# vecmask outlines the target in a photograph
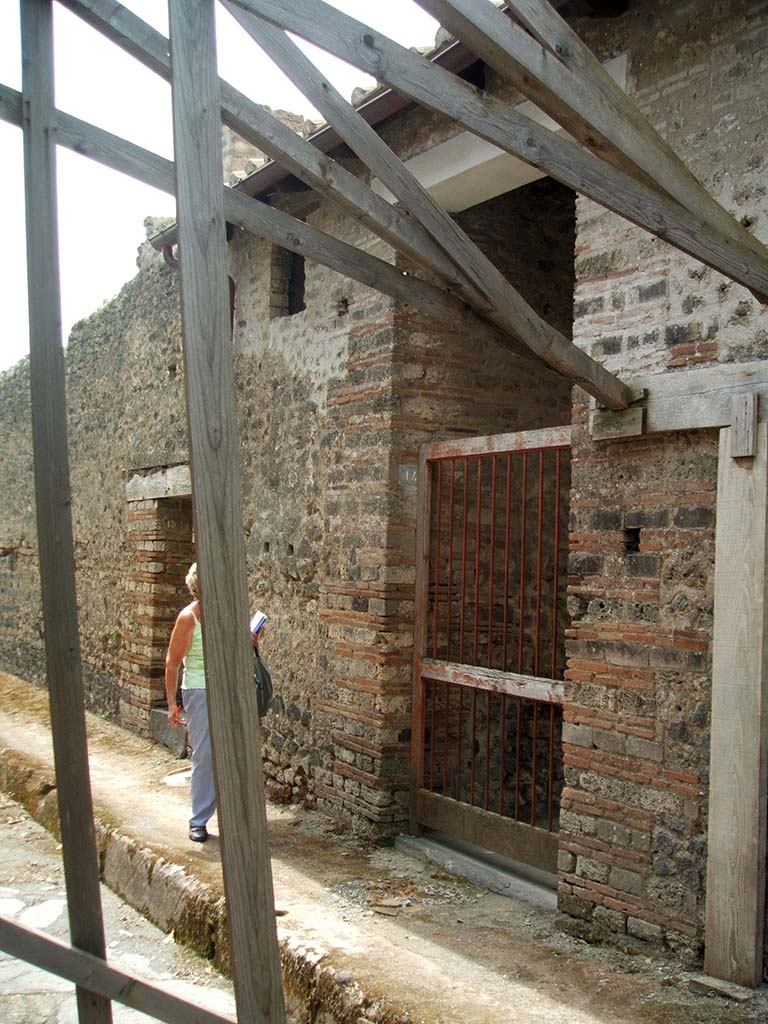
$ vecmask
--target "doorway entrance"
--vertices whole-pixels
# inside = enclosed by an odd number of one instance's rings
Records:
[[[422,450],[420,468],[412,766],[411,831],[426,826],[551,872],[556,869],[560,796],[563,780],[561,743],[567,570],[568,516],[570,481],[570,426],[427,445]]]

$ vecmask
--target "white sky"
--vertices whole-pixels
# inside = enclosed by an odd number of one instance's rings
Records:
[[[136,273],[136,249],[145,236],[143,221],[147,215],[175,215],[173,198],[59,147],[57,159],[63,335],[65,340],[72,325],[112,297]],[[172,159],[170,86],[67,11],[55,4],[56,105],[61,109]],[[20,129],[0,121],[0,311],[0,371],[12,365],[28,352],[27,299],[22,146]],[[259,50],[221,6],[217,5],[219,74],[257,102],[318,118],[316,111]],[[329,0],[334,5],[406,45],[432,45],[437,24],[411,0]],[[21,89],[18,1],[0,0],[0,83]],[[301,42],[301,46],[347,97],[355,86],[374,84],[360,72]],[[167,36],[167,4],[162,0],[123,0],[124,4]]]

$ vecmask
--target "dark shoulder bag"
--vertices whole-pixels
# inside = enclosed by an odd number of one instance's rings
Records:
[[[268,666],[259,655],[258,648],[254,648],[254,684],[256,689],[258,712],[260,719],[264,716],[269,709],[273,693],[273,687],[270,670]]]

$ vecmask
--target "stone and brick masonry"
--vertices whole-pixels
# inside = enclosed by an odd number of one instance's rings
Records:
[[[233,342],[242,446],[243,501],[252,602],[271,613],[266,653],[278,684],[274,705],[265,723],[266,769],[273,798],[316,802],[381,829],[398,828],[406,818],[410,711],[417,450],[431,439],[574,423],[564,755],[560,866],[560,906],[583,935],[655,943],[694,960],[701,950],[705,880],[716,436],[705,432],[596,444],[588,437],[586,396],[537,368],[469,339],[320,267],[306,265],[301,300],[299,268],[261,240],[234,233],[229,271],[236,287]],[[67,360],[76,556],[86,679],[91,706],[145,731],[149,709],[163,699],[159,677],[165,633],[183,594],[182,566],[190,553],[189,502],[180,497],[127,502],[125,484],[132,474],[185,463],[186,450],[176,277],[160,261],[145,259],[139,275],[114,300],[73,330]],[[560,186],[544,180],[459,214],[462,223],[542,313],[615,372],[680,373],[688,367],[762,358],[768,350],[768,315],[743,289]],[[716,197],[766,240],[768,13],[766,0],[693,0],[680,4],[633,0],[623,17],[573,22],[601,58],[628,54],[630,93]],[[0,650],[3,668],[42,680],[26,364],[0,376]],[[272,201],[387,259],[392,253],[360,227],[289,183]],[[456,126],[425,111],[412,111],[383,125],[382,135],[404,157],[456,134]],[[509,95],[489,74],[488,87]]]

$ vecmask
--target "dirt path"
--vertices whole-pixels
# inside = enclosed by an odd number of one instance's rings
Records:
[[[322,964],[332,968],[340,988],[358,988],[366,995],[364,1020],[417,1024],[706,1024],[754,1024],[768,1020],[768,995],[741,1005],[689,993],[688,975],[673,962],[593,947],[560,932],[553,912],[475,888],[390,848],[370,847],[345,831],[345,825],[319,813],[269,806],[269,828],[277,904],[289,912],[278,920],[280,937],[305,956],[314,949]],[[184,766],[165,751],[89,715],[89,750],[96,815],[213,888],[221,887],[220,847],[216,838],[201,847],[187,842],[188,791],[180,771]],[[45,694],[10,676],[0,675],[0,744],[3,758],[29,757],[52,764]]]

